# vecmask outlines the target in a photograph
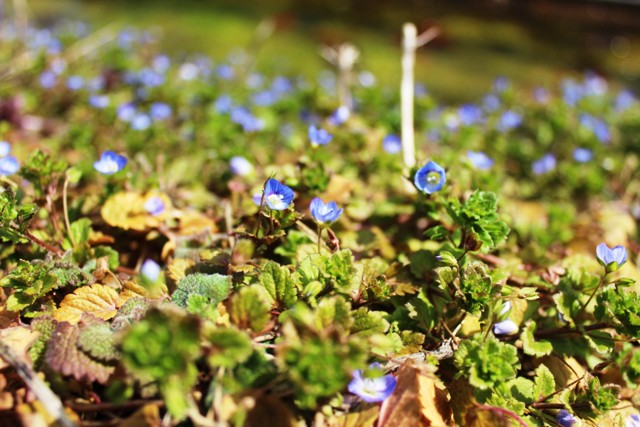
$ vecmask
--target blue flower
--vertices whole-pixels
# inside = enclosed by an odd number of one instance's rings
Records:
[[[460,121],[463,125],[470,126],[475,124],[481,121],[482,117],[482,112],[481,108],[473,104],[464,104],[458,108],[458,116]]]
[[[9,143],[6,141],[0,141],[0,157],[4,157],[9,155],[11,151],[11,147]]]
[[[400,136],[393,134],[388,134],[383,140],[382,145],[383,143],[383,148],[386,152],[390,154],[394,154],[399,153],[402,149],[402,145]]]
[[[349,119],[350,115],[350,109],[346,106],[342,105],[329,117],[328,122],[334,126],[338,126],[343,124]]]
[[[607,273],[615,271],[624,264],[627,260],[627,252],[625,247],[620,245],[610,248],[604,243],[600,243],[596,249],[596,254],[599,261],[605,268]]]
[[[499,120],[498,126],[497,127],[499,131],[504,132],[517,127],[521,124],[523,119],[521,115],[513,111],[510,110],[503,113]]]
[[[627,418],[626,422],[625,427],[640,427],[640,415],[638,414],[632,414]]]
[[[241,107],[236,107],[231,112],[231,120],[235,123],[240,124],[245,132],[251,132],[261,130],[264,126],[263,121],[255,117],[250,111],[245,108]]]
[[[8,156],[0,158],[0,176],[9,176],[15,174],[20,169],[20,165],[17,159],[13,156]]]
[[[516,325],[512,320],[509,319],[496,323],[493,328],[494,335],[511,335],[517,333],[519,329],[517,325]]]
[[[40,86],[46,89],[49,89],[53,87],[56,83],[57,78],[56,74],[52,71],[47,70],[47,71],[42,72],[39,77],[39,82]]]
[[[134,104],[129,102],[130,103],[124,103],[119,106],[117,110],[117,115],[119,119],[124,122],[130,122],[136,114],[136,108]]]
[[[532,170],[534,174],[539,175],[547,173],[556,168],[556,159],[554,155],[547,152],[543,157],[536,161],[532,165]]]
[[[233,174],[241,176],[245,176],[251,173],[253,169],[252,165],[247,159],[242,156],[235,156],[230,159],[229,164],[230,169]]]
[[[144,204],[144,208],[146,212],[147,212],[151,215],[155,216],[159,215],[165,211],[166,207],[164,202],[161,197],[155,196],[147,198]]]
[[[162,102],[154,102],[150,107],[149,113],[151,117],[154,121],[159,121],[167,119],[171,117],[172,111],[171,107],[167,104]]]
[[[81,90],[84,86],[84,80],[82,77],[75,75],[71,76],[67,79],[67,88],[73,91]]]
[[[585,148],[577,147],[573,152],[573,157],[577,162],[581,163],[585,163],[590,161],[593,157],[593,152],[590,150]]]
[[[104,151],[98,161],[94,162],[94,169],[101,173],[106,175],[110,175],[115,173],[123,169],[127,163],[127,158],[116,153],[112,151]]]
[[[636,99],[632,92],[627,90],[623,90],[617,95],[615,102],[615,109],[617,112],[621,112],[627,109],[633,105],[636,101]]]
[[[227,95],[220,95],[213,104],[215,111],[221,114],[230,112],[233,107],[234,107],[232,99]]]
[[[322,224],[329,224],[337,220],[341,216],[343,209],[338,207],[336,203],[332,201],[325,204],[321,199],[316,197],[312,200],[310,204],[310,208],[311,214],[315,221]]]
[[[110,101],[109,97],[106,95],[91,95],[89,98],[89,105],[90,105],[95,108],[102,109],[106,108],[109,105]]]
[[[349,392],[358,396],[363,400],[370,403],[381,402],[387,399],[392,394],[396,387],[396,378],[392,375],[385,375],[372,378],[365,378],[363,370],[357,370],[352,373],[353,380],[349,383],[348,388]],[[379,370],[380,366],[377,362],[369,366],[369,370]]]
[[[289,187],[272,178],[267,180],[264,189],[264,200],[269,208],[275,210],[284,210],[291,204],[294,194],[293,190]]]
[[[483,152],[468,151],[467,156],[475,168],[481,170],[488,170],[493,166],[494,162],[488,155]]]
[[[572,427],[578,420],[575,416],[568,411],[568,410],[563,409],[559,411],[557,415],[556,420],[559,425],[563,427]]]
[[[151,259],[147,259],[142,265],[140,272],[143,278],[147,280],[148,282],[155,283],[158,279],[160,275],[161,271],[161,267],[157,263]]]
[[[152,123],[151,118],[147,114],[141,113],[136,113],[131,120],[131,128],[139,131],[148,129]]]
[[[446,182],[446,174],[444,168],[432,161],[430,161],[417,171],[414,178],[414,184],[419,190],[427,194],[431,194],[442,189],[442,188]]]
[[[329,134],[326,130],[321,128],[317,128],[311,124],[308,130],[308,135],[310,140],[313,145],[325,145],[329,143],[332,139],[333,135]]]

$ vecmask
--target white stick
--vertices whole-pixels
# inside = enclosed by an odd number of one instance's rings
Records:
[[[415,54],[417,47],[417,31],[415,26],[411,23],[405,23],[403,27],[403,45],[402,68],[401,95],[401,136],[404,166],[408,169],[414,167],[416,162],[415,155],[414,116],[414,76]]]

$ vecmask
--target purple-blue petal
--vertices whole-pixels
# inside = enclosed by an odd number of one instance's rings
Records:
[[[432,161],[430,161],[417,171],[414,178],[414,184],[419,190],[427,194],[430,194],[441,190],[446,182],[446,174],[444,168]]]

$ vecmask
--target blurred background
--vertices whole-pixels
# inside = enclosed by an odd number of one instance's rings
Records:
[[[318,54],[320,45],[352,42],[361,52],[358,69],[372,72],[380,84],[399,85],[401,28],[404,22],[414,22],[422,31],[435,25],[442,31],[438,38],[418,51],[416,78],[442,102],[476,101],[490,88],[497,77],[505,77],[524,88],[556,84],[560,79],[592,71],[637,93],[640,88],[640,1],[529,0],[191,0],[4,0],[4,9],[10,9],[14,3],[26,3],[29,19],[41,27],[72,19],[88,23],[90,33],[101,29],[116,31],[133,26],[147,31],[158,39],[159,49],[179,59],[194,53],[203,53],[218,61],[224,60],[235,51],[248,48],[257,54],[257,65],[285,72],[317,75],[320,70],[331,68]],[[265,22],[273,26],[273,34],[256,44],[256,28],[265,28]]]

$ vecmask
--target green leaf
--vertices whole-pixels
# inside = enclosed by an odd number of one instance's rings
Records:
[[[208,313],[206,305],[214,307],[219,303],[225,300],[229,295],[231,282],[229,276],[217,274],[192,273],[182,278],[172,296],[172,300],[177,306],[186,308],[194,314],[203,314]]]
[[[322,299],[314,313],[315,314],[314,325],[316,329],[320,331],[327,328],[334,328],[347,334],[349,333],[354,321],[351,314],[351,304],[346,301],[342,296],[334,296]]]
[[[379,334],[386,333],[389,328],[389,322],[385,319],[388,313],[381,311],[371,311],[365,307],[360,307],[353,314],[354,321],[353,326],[351,329],[351,333],[363,338],[368,337],[374,334]]]
[[[259,277],[259,281],[265,288],[276,305],[280,309],[287,308],[294,304],[297,300],[297,288],[296,283],[289,269],[274,262],[270,261],[263,267]]]
[[[551,372],[545,365],[541,364],[535,371],[536,377],[535,375],[533,395],[534,400],[537,400],[543,397],[549,396],[555,392],[556,386],[554,377]]]
[[[109,324],[105,322],[97,322],[87,325],[81,329],[78,337],[77,344],[79,348],[93,358],[105,362],[115,361],[120,357],[115,345],[113,330]]]
[[[518,377],[508,381],[507,385],[510,390],[512,396],[519,401],[527,405],[533,403],[535,399],[533,394],[534,388],[534,382],[528,379],[522,377]]]
[[[536,321],[528,321],[525,325],[521,334],[520,337],[523,343],[523,349],[524,353],[532,356],[541,357],[550,354],[553,350],[553,345],[547,340],[540,340],[536,341],[534,334],[536,327]]]
[[[405,305],[408,311],[408,317],[416,322],[416,325],[425,332],[429,332],[434,328],[438,321],[438,317],[434,306],[429,299],[424,288],[422,288],[416,297],[410,299]]]
[[[515,377],[520,364],[517,354],[517,349],[512,345],[501,342],[491,335],[484,339],[483,334],[477,334],[473,338],[462,341],[458,349],[455,353],[454,360],[456,366],[460,371],[458,375],[467,377],[471,385],[481,390],[485,390]]]
[[[271,309],[270,297],[261,285],[253,285],[241,288],[239,292],[234,295],[231,300],[230,315],[232,322],[241,329],[249,329],[257,333],[261,332],[271,317],[270,313]]]
[[[467,264],[461,277],[461,289],[465,297],[464,308],[469,312],[473,314],[477,314],[485,310],[486,306],[494,299],[492,281],[492,279],[488,272],[487,267],[482,263],[478,261],[472,261]]]
[[[245,332],[232,328],[216,328],[206,333],[206,338],[211,345],[207,358],[210,365],[216,367],[232,368],[239,364],[244,363],[251,355],[253,351],[253,347],[251,339]]]
[[[614,349],[615,345],[615,339],[609,332],[605,331],[590,331],[583,334],[583,336],[586,340],[590,348],[598,353],[602,355],[607,355],[611,353]]]

